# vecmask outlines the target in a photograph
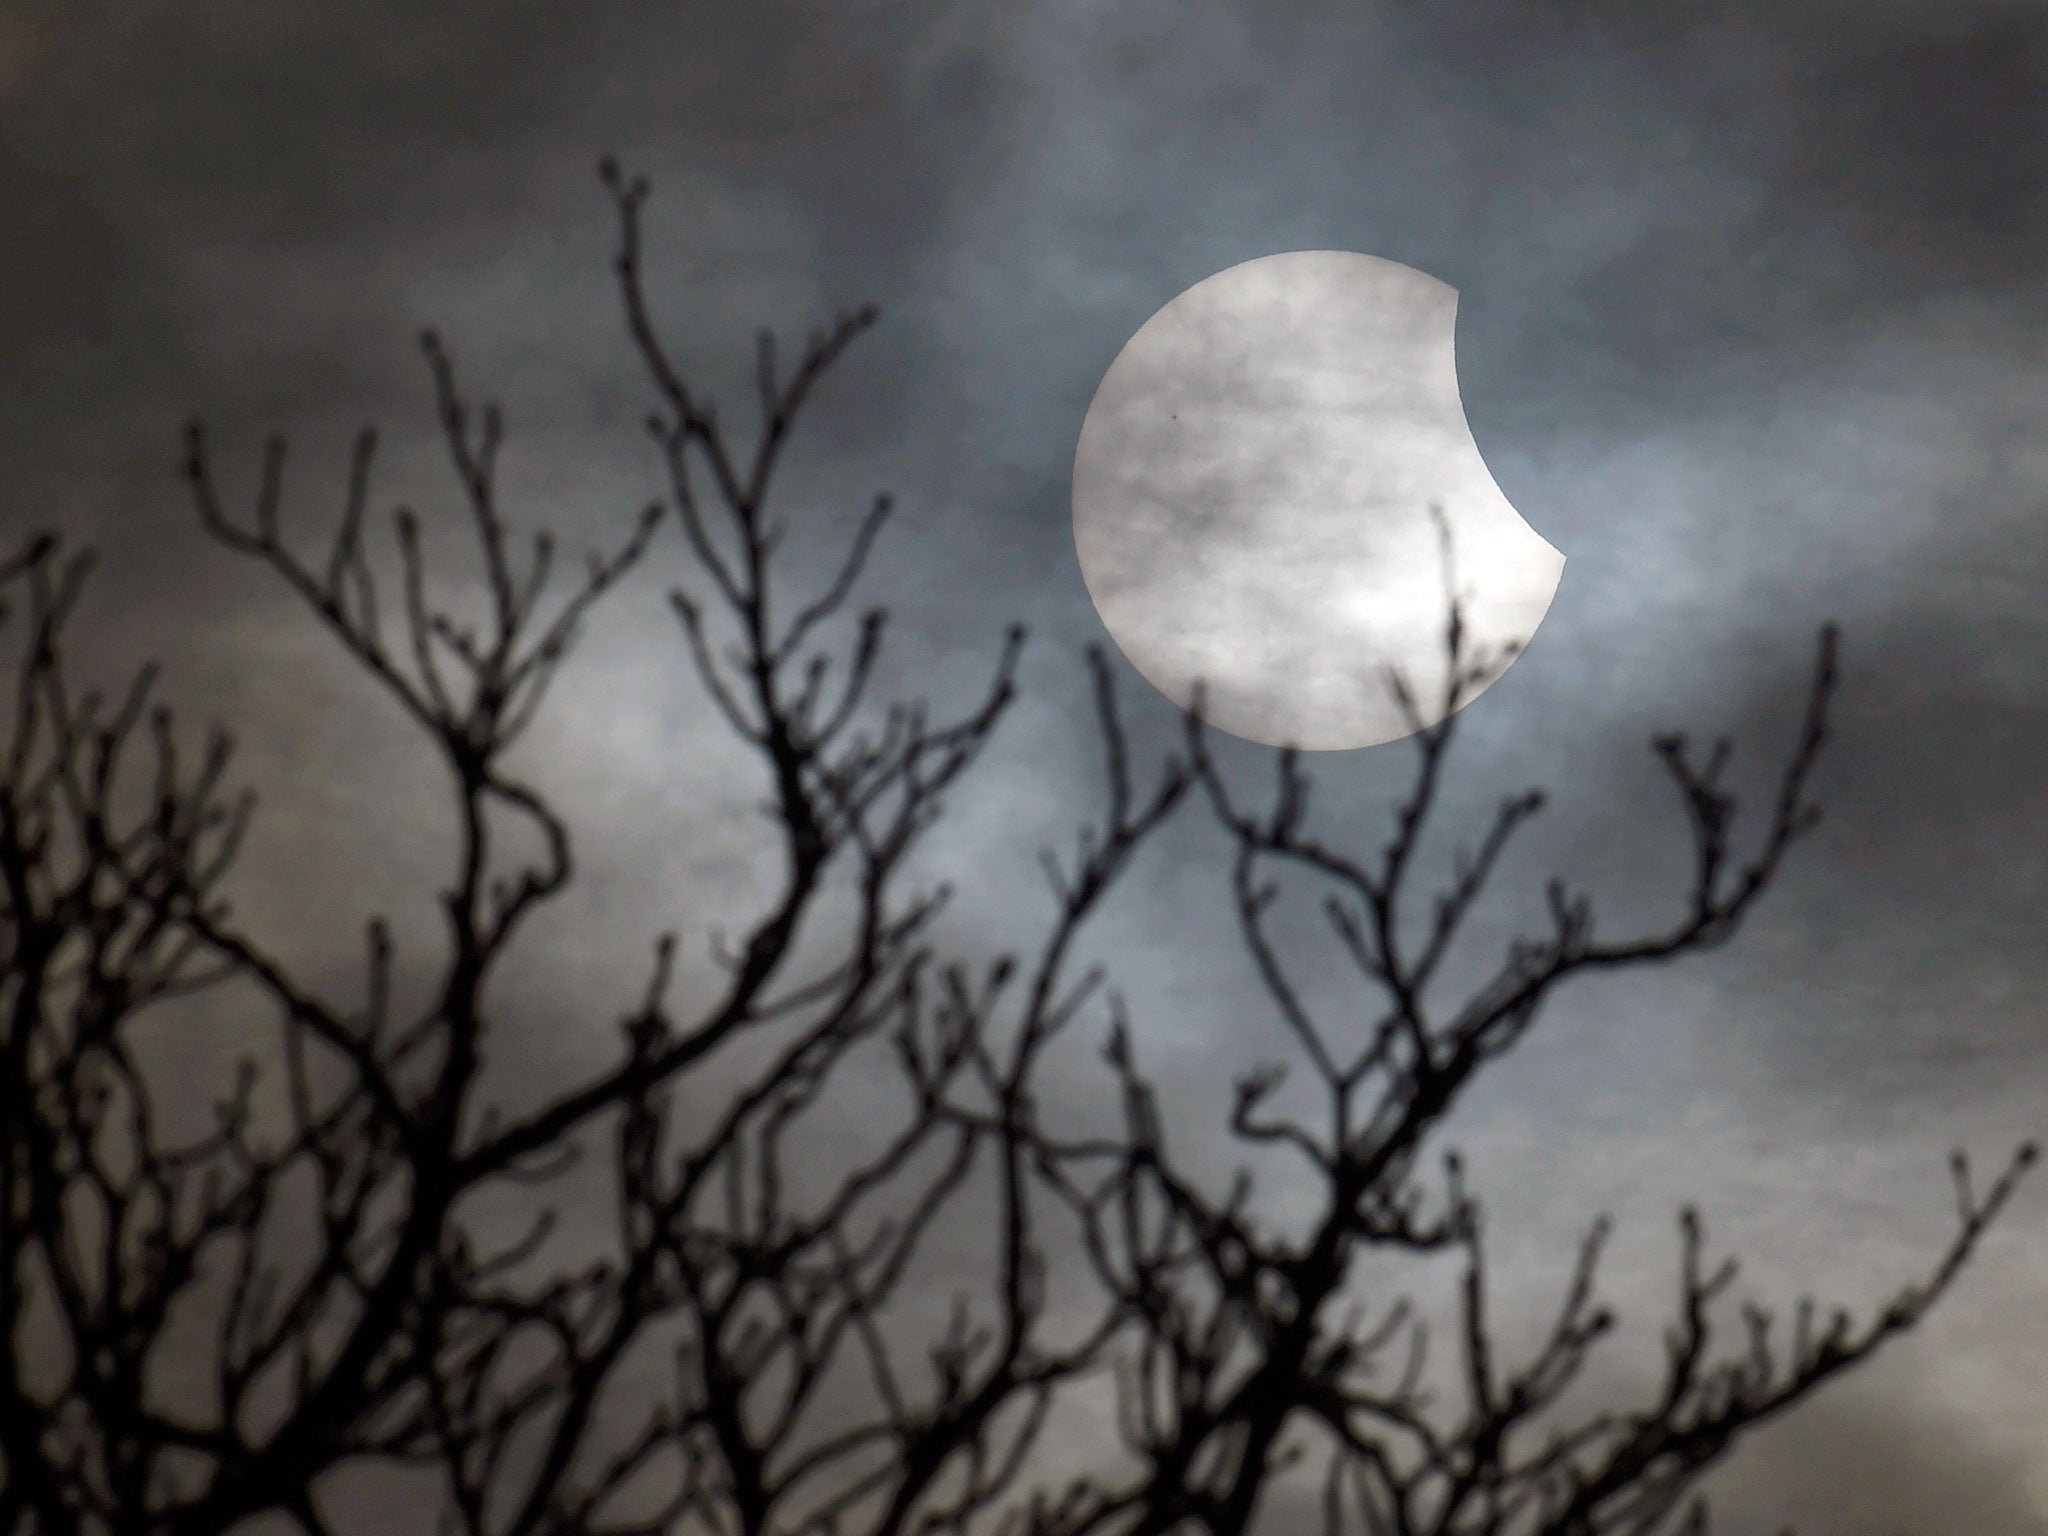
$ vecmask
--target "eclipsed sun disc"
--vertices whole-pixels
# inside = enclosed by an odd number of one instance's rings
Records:
[[[1081,428],[1073,474],[1074,533],[1083,579],[1106,628],[1139,673],[1183,709],[1199,700],[1207,722],[1253,742],[1312,750],[1354,749],[1401,739],[1413,729],[1387,678],[1391,667],[1407,681],[1422,725],[1444,717],[1449,592],[1457,592],[1467,655],[1497,654],[1503,661],[1462,693],[1459,708],[1483,692],[1534,634],[1558,589],[1565,558],[1530,528],[1496,485],[1470,432],[1459,395],[1454,353],[1456,289],[1397,262],[1347,251],[1295,251],[1256,258],[1201,281],[1165,305],[1132,336],[1101,381]]]

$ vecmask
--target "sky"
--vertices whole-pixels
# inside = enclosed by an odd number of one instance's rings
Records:
[[[1647,1362],[1675,1280],[1674,1208],[1693,1199],[1763,1293],[1870,1299],[1920,1273],[1947,1234],[1951,1144],[1989,1166],[2048,1125],[2048,447],[2048,10],[1982,0],[1776,0],[1661,8],[1604,0],[1425,8],[1316,1],[698,0],[682,5],[121,4],[83,22],[62,0],[14,0],[0,11],[0,444],[7,536],[50,525],[103,552],[79,655],[111,675],[157,654],[186,713],[232,720],[265,804],[239,879],[281,950],[336,977],[369,910],[423,922],[444,864],[431,759],[270,582],[201,537],[176,473],[181,422],[206,417],[231,497],[247,497],[264,432],[292,433],[289,516],[310,533],[339,507],[349,435],[374,420],[387,441],[382,497],[455,509],[413,336],[438,326],[462,376],[505,402],[513,515],[607,541],[661,485],[607,264],[615,229],[593,167],[608,152],[653,180],[647,247],[654,306],[693,376],[742,399],[757,325],[793,335],[867,300],[883,315],[821,395],[785,492],[828,532],[887,486],[901,506],[874,577],[899,614],[893,678],[942,698],[967,696],[1012,615],[1033,625],[1027,692],[946,846],[985,872],[963,918],[992,943],[1043,902],[1018,827],[1064,840],[1095,772],[1080,647],[1104,638],[1074,562],[1067,486],[1081,413],[1126,338],[1176,292],[1233,263],[1287,249],[1355,249],[1417,266],[1459,289],[1458,380],[1473,434],[1507,499],[1571,563],[1531,652],[1470,711],[1455,759],[1454,809],[1543,782],[1554,800],[1508,877],[1507,923],[1553,867],[1584,883],[1617,932],[1675,901],[1685,845],[1646,739],[1665,727],[1734,734],[1759,774],[1787,747],[1822,621],[1843,625],[1839,726],[1817,785],[1828,816],[1734,945],[1676,968],[1580,986],[1472,1097],[1454,1127],[1501,1234],[1503,1282],[1547,1307],[1596,1212],[1620,1218],[1609,1281]],[[2005,1536],[2048,1523],[2048,1184],[2035,1182],[1921,1330],[1760,1438],[1715,1480],[1730,1530]],[[652,932],[759,881],[724,812],[756,793],[708,737],[661,594],[683,568],[671,539],[595,626],[534,750],[571,812],[585,876],[529,967],[534,1016],[592,998],[593,1042],[547,1036],[509,1068],[542,1081],[603,1044]],[[1133,1000],[1141,1057],[1194,1105],[1246,1062],[1257,998],[1195,934],[1225,919],[1225,867],[1192,823],[1138,870],[1098,941]],[[1326,824],[1373,837],[1405,762],[1398,746],[1315,762]],[[1171,744],[1176,716],[1123,666],[1141,749]]]

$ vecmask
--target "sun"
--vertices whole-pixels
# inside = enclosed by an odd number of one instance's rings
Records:
[[[1105,374],[1082,424],[1073,467],[1073,530],[1083,579],[1105,625],[1136,670],[1183,709],[1201,692],[1204,716],[1221,729],[1264,744],[1333,751],[1377,745],[1409,735],[1413,724],[1386,681],[1391,667],[1408,680],[1425,725],[1442,717],[1449,562],[1471,652],[1518,656],[1550,609],[1565,559],[1521,518],[1495,483],[1471,434],[1459,396],[1454,347],[1457,290],[1416,268],[1356,252],[1297,251],[1256,258],[1206,278],[1166,304],[1133,335]],[[1464,693],[1460,708],[1497,680],[1503,666]]]

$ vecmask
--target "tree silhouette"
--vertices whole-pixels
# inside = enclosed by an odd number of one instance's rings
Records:
[[[231,740],[217,728],[193,757],[142,672],[115,703],[73,687],[61,657],[90,562],[40,537],[0,566],[19,652],[0,798],[0,940],[5,946],[0,1122],[0,1536],[134,1532],[210,1536],[267,1516],[318,1535],[361,1530],[333,1478],[367,1466],[433,1480],[429,1527],[485,1533],[1241,1533],[1285,1479],[1319,1476],[1330,1533],[1646,1533],[1707,1528],[1694,1486],[1737,1439],[1914,1324],[1952,1281],[2034,1154],[2024,1147],[1980,1196],[1957,1154],[1958,1230],[1927,1276],[1861,1323],[1801,1301],[1789,1338],[1751,1305],[1742,1349],[1722,1360],[1708,1346],[1733,1262],[1710,1266],[1691,1211],[1662,1389],[1647,1406],[1568,1420],[1558,1402],[1613,1319],[1594,1297],[1604,1224],[1586,1237],[1549,1336],[1522,1362],[1501,1360],[1489,1326],[1481,1215],[1452,1153],[1429,1178],[1430,1139],[1486,1064],[1517,1045],[1567,977],[1671,959],[1727,940],[1816,816],[1807,794],[1835,674],[1831,633],[1755,855],[1738,858],[1725,741],[1699,759],[1679,736],[1655,743],[1691,826],[1695,869],[1681,920],[1631,938],[1596,938],[1586,897],[1552,884],[1549,931],[1511,946],[1490,980],[1447,1009],[1429,991],[1510,840],[1542,801],[1511,796],[1429,905],[1413,889],[1456,717],[1416,730],[1417,772],[1386,845],[1364,858],[1311,835],[1308,779],[1283,751],[1269,804],[1248,810],[1191,715],[1184,754],[1139,782],[1105,658],[1091,654],[1107,805],[1068,856],[1045,856],[1054,905],[1036,940],[990,959],[948,958],[933,927],[948,890],[916,883],[910,862],[1012,702],[1022,630],[1007,632],[981,698],[954,718],[873,696],[887,615],[852,604],[890,502],[876,499],[822,585],[791,590],[768,491],[813,386],[875,317],[862,309],[812,337],[786,370],[765,335],[758,355],[759,434],[742,449],[675,365],[646,306],[639,215],[647,189],[608,166],[625,321],[657,397],[650,426],[671,490],[565,584],[548,534],[517,542],[497,498],[498,409],[474,408],[433,335],[423,345],[483,584],[480,626],[434,605],[418,519],[395,513],[396,580],[367,543],[375,437],[358,438],[343,512],[320,559],[297,554],[282,530],[284,441],[267,444],[252,517],[225,507],[197,424],[185,468],[204,529],[282,580],[439,752],[460,834],[428,998],[398,1005],[393,934],[369,924],[358,995],[337,999],[299,978],[220,896],[253,803],[227,790]],[[482,1082],[505,958],[574,869],[565,819],[509,762],[590,614],[674,514],[694,577],[671,597],[684,643],[719,718],[756,756],[779,843],[780,883],[718,960],[715,995],[684,1012],[669,1003],[677,939],[662,935],[613,1061],[530,1108],[498,1104]],[[1079,935],[1145,841],[1185,803],[1206,803],[1225,835],[1242,938],[1322,1106],[1314,1120],[1275,1111],[1276,1067],[1245,1073],[1227,1130],[1245,1144],[1291,1151],[1315,1200],[1299,1233],[1259,1219],[1249,1171],[1219,1194],[1180,1162],[1123,1002],[1077,959]],[[199,1006],[253,988],[275,1018],[203,1137],[174,1139],[141,1041],[172,999]],[[1339,1019],[1318,1017],[1292,979],[1273,931],[1281,879],[1314,887],[1361,983]],[[1049,1048],[1101,1002],[1122,1114],[1082,1136],[1052,1125],[1039,1102]],[[1363,1259],[1458,1255],[1455,1411],[1427,1395],[1422,1309],[1360,1277]],[[935,1318],[917,1278],[934,1232],[979,1221],[991,1233],[984,1264]],[[860,1078],[869,1147],[810,1139],[818,1110],[864,1059],[888,1063],[894,1096]],[[596,1169],[607,1187],[605,1241],[565,1260],[553,1242],[573,1172]],[[1109,1391],[1120,1435],[1082,1466],[1063,1463],[1047,1425]],[[1498,659],[1470,656],[1452,604],[1450,704]],[[281,1083],[284,1123],[259,1125],[255,1091]]]

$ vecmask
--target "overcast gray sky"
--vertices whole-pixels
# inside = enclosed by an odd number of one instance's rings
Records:
[[[1091,763],[1077,648],[1101,635],[1072,557],[1066,482],[1082,411],[1118,348],[1161,303],[1214,270],[1279,249],[1354,248],[1421,267],[1459,288],[1459,382],[1474,434],[1509,501],[1572,563],[1532,652],[1472,710],[1458,765],[1461,804],[1544,781],[1557,801],[1510,883],[1561,867],[1601,894],[1616,929],[1671,894],[1683,846],[1643,742],[1654,728],[1730,729],[1761,762],[1786,745],[1819,623],[1845,626],[1840,728],[1819,785],[1829,818],[1735,946],[1683,968],[1574,992],[1471,1103],[1457,1131],[1498,1214],[1508,1279],[1549,1297],[1594,1212],[1619,1215],[1612,1282],[1649,1351],[1674,1281],[1671,1208],[1691,1197],[1765,1290],[1868,1297],[1919,1272],[1946,1234],[1950,1143],[1991,1164],[2048,1120],[2048,9],[1980,0],[1776,0],[1669,7],[1599,0],[1429,8],[1306,0],[984,0],[421,6],[10,0],[0,14],[0,430],[8,534],[53,523],[108,553],[92,612],[95,665],[162,654],[187,705],[234,719],[267,804],[244,872],[281,944],[314,965],[374,907],[421,914],[439,875],[430,760],[271,585],[200,539],[175,474],[179,423],[203,412],[238,493],[268,428],[293,432],[292,508],[309,531],[338,505],[349,432],[373,419],[391,442],[385,498],[447,499],[413,335],[439,325],[463,374],[506,402],[513,515],[604,538],[660,487],[606,264],[615,232],[592,166],[607,151],[654,179],[648,250],[659,311],[699,378],[743,383],[755,325],[797,334],[841,305],[878,300],[884,317],[821,399],[790,505],[836,529],[884,484],[903,506],[876,580],[902,610],[898,676],[943,696],[972,684],[1011,613],[1037,627],[1027,700],[949,848],[1021,874],[977,898],[992,935],[1039,897],[1018,826],[1062,837]],[[2048,1187],[2035,1186],[1922,1331],[1745,1452],[1720,1480],[1732,1532],[1784,1518],[1839,1536],[2008,1536],[2048,1523]],[[681,570],[671,541],[601,623],[559,699],[543,765],[570,805],[589,876],[536,968],[535,1003],[592,995],[604,1043],[650,933],[751,878],[706,812],[753,796],[689,730],[699,716],[659,593]],[[1246,1059],[1231,982],[1176,940],[1223,914],[1217,844],[1189,833],[1139,875],[1105,941],[1134,1000],[1145,1059],[1196,1096]],[[1373,826],[1400,748],[1316,764],[1330,825]],[[1147,743],[1171,739],[1172,712],[1124,669]]]

